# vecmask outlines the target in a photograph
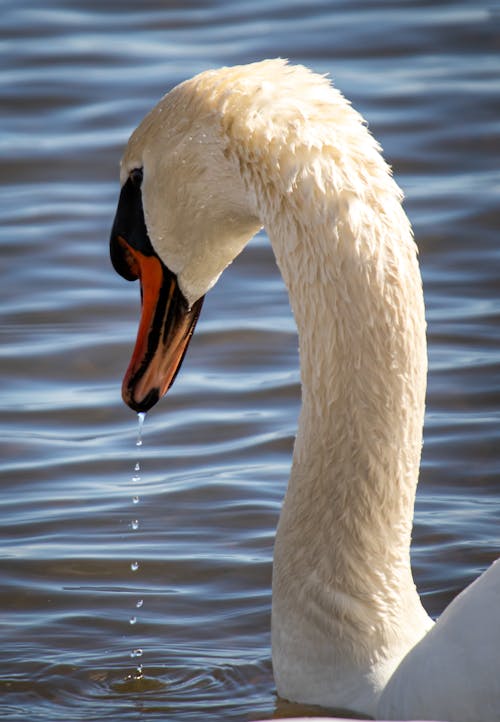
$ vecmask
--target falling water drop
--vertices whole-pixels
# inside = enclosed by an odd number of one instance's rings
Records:
[[[141,480],[141,455],[142,449],[139,448],[138,453],[139,457],[134,464],[132,479],[132,484],[137,485]],[[138,433],[136,443],[136,447],[141,447],[143,444],[142,434],[146,413],[138,413]],[[127,679],[142,680],[144,677],[142,664],[139,664],[133,673],[127,677]],[[129,652],[129,656],[133,659],[143,656],[143,649],[139,647],[135,647]],[[140,564],[138,560],[134,560],[130,562],[130,568],[133,573],[139,572]],[[130,521],[129,526],[132,531],[137,531],[139,528],[139,519],[134,518]],[[137,505],[140,500],[139,494],[137,492],[137,488],[133,488],[132,504]],[[130,626],[136,626],[138,619],[136,615],[131,615],[128,620]],[[134,603],[135,609],[142,609],[144,601],[141,597]]]
[[[139,412],[138,415],[138,422],[139,428],[138,435],[136,443],[136,446],[142,446],[142,434],[146,413],[144,412]]]

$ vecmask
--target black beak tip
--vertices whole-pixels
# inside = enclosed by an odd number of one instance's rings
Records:
[[[123,400],[131,409],[137,413],[146,413],[160,400],[160,393],[158,388],[153,388],[147,393],[145,397],[138,401],[127,391],[123,394]]]

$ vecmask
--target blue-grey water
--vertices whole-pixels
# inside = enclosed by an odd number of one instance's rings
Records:
[[[208,295],[194,340],[172,392],[146,418],[142,447],[137,447],[137,417],[121,403],[120,384],[136,335],[140,290],[114,274],[108,259],[108,236],[118,194],[118,161],[129,134],[145,113],[174,84],[206,68],[282,55],[329,75],[368,120],[406,194],[406,208],[414,225],[425,285],[430,365],[424,449],[413,542],[414,573],[426,607],[434,616],[500,553],[500,213],[500,13],[495,1],[423,0],[209,0],[122,2],[107,0],[2,0],[0,30],[0,154],[1,330],[0,718],[25,721],[246,720],[295,711],[275,699],[270,658],[270,583],[274,531],[287,480],[299,402],[297,341],[285,291],[264,233],[255,239]],[[129,679],[140,660],[145,679]]]

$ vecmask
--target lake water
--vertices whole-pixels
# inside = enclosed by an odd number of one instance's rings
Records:
[[[275,699],[270,658],[270,589],[273,537],[289,469],[299,401],[297,342],[287,298],[264,233],[254,240],[208,296],[184,366],[170,395],[146,417],[142,447],[137,447],[137,418],[121,403],[120,384],[136,335],[140,290],[114,274],[108,259],[108,237],[118,195],[118,161],[129,134],[149,108],[176,83],[206,68],[282,55],[329,75],[367,119],[404,189],[420,252],[427,306],[430,370],[424,449],[413,545],[415,577],[426,607],[434,616],[500,553],[500,218],[500,11],[494,2],[402,0],[245,0],[113,2],[109,0],[2,0],[0,236],[3,257],[1,285],[1,434],[0,617],[1,623],[0,716],[6,720],[55,722],[121,720],[245,720],[295,711]],[[137,662],[143,664],[144,679],[133,680]]]

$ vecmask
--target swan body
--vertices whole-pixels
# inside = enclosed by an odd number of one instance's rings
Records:
[[[500,565],[496,565],[454,602],[435,626],[422,607],[412,576],[410,558],[412,519],[421,452],[427,368],[424,307],[421,279],[411,228],[401,205],[402,195],[362,118],[328,81],[304,68],[275,60],[203,73],[171,90],[131,135],[121,166],[122,191],[111,243],[114,266],[127,278],[140,277],[143,289],[143,314],[133,358],[124,380],[124,400],[136,410],[148,410],[172,383],[194,327],[203,296],[261,226],[266,228],[288,292],[299,335],[302,402],[291,473],[276,536],[273,571],[272,630],[273,667],[278,694],[290,700],[374,715],[412,719],[424,715],[450,720],[491,720],[500,717],[499,655],[500,645]],[[467,705],[460,693],[469,647],[476,646],[473,666],[467,670]],[[150,271],[154,270],[160,302],[154,301]]]

